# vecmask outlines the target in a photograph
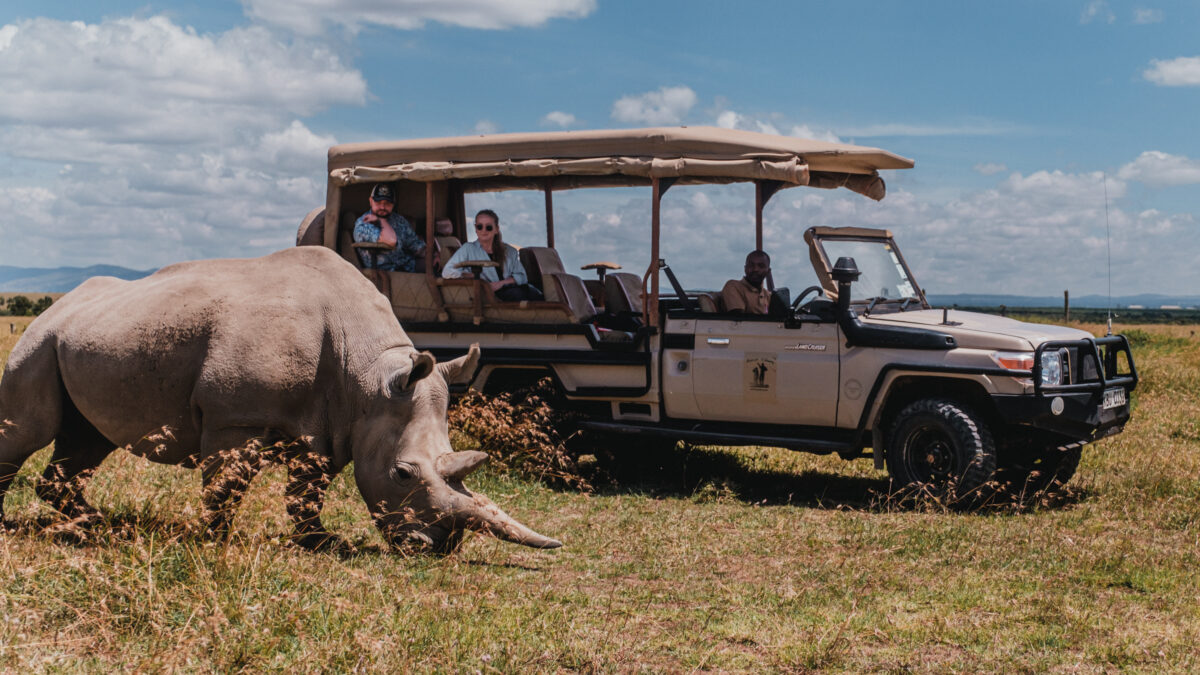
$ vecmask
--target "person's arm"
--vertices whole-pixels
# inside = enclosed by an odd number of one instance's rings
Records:
[[[377,226],[365,219],[367,214],[356,219],[352,237],[354,242],[369,242],[373,243],[378,241],[380,231]]]
[[[518,252],[515,247],[505,244],[506,248],[506,266],[510,271],[510,275],[513,279],[516,285],[524,285],[528,283],[528,276],[520,260]]]

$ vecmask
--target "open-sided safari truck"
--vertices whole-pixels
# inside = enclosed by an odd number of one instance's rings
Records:
[[[327,204],[309,214],[299,229],[298,243],[332,247],[358,267],[350,232],[375,183],[395,184],[397,208],[427,241],[426,273],[364,271],[389,298],[397,317],[417,345],[441,358],[456,356],[478,341],[483,353],[472,386],[494,391],[550,376],[565,404],[580,412],[588,429],[713,444],[778,446],[855,458],[870,452],[878,468],[887,467],[898,486],[922,485],[951,499],[974,499],[1000,480],[1025,493],[1071,477],[1084,444],[1121,431],[1129,416],[1129,393],[1138,381],[1127,339],[1119,335],[1097,338],[1083,331],[930,307],[889,231],[852,227],[810,227],[804,234],[818,282],[790,300],[786,289],[775,290],[768,315],[727,314],[717,293],[687,291],[660,256],[660,203],[667,189],[685,185],[751,183],[755,194],[756,248],[763,249],[762,208],[779,189],[799,186],[846,189],[879,201],[886,193],[879,170],[912,168],[911,160],[874,148],[712,128],[648,129],[516,134],[343,145],[330,149]],[[521,248],[520,259],[546,301],[499,302],[486,282],[438,277],[433,252],[440,247],[443,259],[468,236],[464,194],[519,189],[545,193],[546,245]],[[646,186],[651,192],[650,249],[642,261],[594,262],[582,278],[565,269],[555,248],[553,196],[556,191],[607,186]],[[774,259],[806,252],[773,249]]]

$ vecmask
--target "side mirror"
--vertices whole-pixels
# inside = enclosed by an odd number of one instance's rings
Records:
[[[838,292],[837,305],[840,312],[846,311],[850,303],[850,284],[858,280],[861,274],[857,267],[855,260],[851,257],[839,257],[832,270],[831,276],[838,286]]]

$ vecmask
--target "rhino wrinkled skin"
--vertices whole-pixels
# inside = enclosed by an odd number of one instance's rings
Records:
[[[325,539],[318,515],[328,481],[353,460],[356,483],[377,525],[391,543],[406,549],[453,551],[467,528],[540,549],[561,546],[514,520],[485,497],[466,490],[461,480],[488,459],[484,452],[452,452],[447,424],[448,383],[469,378],[478,360],[478,347],[459,359],[437,364],[431,355],[417,351],[396,320],[385,298],[352,266],[324,247],[297,247],[255,259],[213,260],[174,264],[136,282],[94,277],[69,293],[31,323],[10,356],[0,387],[0,519],[4,495],[18,469],[32,453],[54,441],[54,454],[36,492],[71,518],[97,515],[82,497],[82,485],[117,446],[157,462],[203,468],[204,525],[217,535],[227,532],[231,511],[260,464],[234,451],[277,443],[288,466],[288,507],[299,541],[309,546]]]

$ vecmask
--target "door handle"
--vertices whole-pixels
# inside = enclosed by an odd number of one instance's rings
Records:
[[[707,338],[708,345],[723,346],[728,346],[730,342],[730,338],[711,338]]]

